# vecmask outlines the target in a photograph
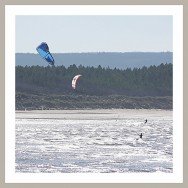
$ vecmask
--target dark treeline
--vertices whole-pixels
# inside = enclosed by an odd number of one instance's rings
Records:
[[[172,64],[162,64],[158,66],[154,66],[139,68],[129,69],[123,70],[117,69],[103,68],[99,65],[97,68],[72,65],[67,68],[63,66],[53,67],[48,66],[48,67],[33,66],[29,67],[16,66],[16,90],[19,91],[40,93],[41,92],[52,93],[59,94],[57,93],[65,94],[72,93],[76,94],[93,95],[103,95],[101,96],[110,95],[142,96],[172,96],[172,82],[173,78],[172,71]],[[77,74],[81,74],[82,76],[78,82],[76,90],[73,90],[71,87],[72,78]]]

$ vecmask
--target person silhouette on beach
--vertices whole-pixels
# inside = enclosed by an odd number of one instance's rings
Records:
[[[147,123],[147,119],[146,118],[145,123]]]

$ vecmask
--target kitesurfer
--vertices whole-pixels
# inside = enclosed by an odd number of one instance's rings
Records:
[[[142,133],[138,136],[142,139],[143,134]]]
[[[147,123],[147,119],[146,118],[145,123]]]
[[[139,140],[139,138],[140,138],[141,140],[143,136],[142,132],[139,136],[140,137],[138,138],[135,140]]]

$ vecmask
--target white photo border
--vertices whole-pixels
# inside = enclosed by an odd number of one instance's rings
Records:
[[[183,6],[181,5],[101,5],[26,5],[6,5],[5,8],[5,182],[8,183],[183,183]],[[160,172],[152,173],[16,173],[15,170],[15,43],[15,20],[17,15],[169,15],[173,16],[173,173],[164,173]]]

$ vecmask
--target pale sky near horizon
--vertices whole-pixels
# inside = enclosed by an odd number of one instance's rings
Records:
[[[36,47],[42,42],[47,42],[52,53],[86,52],[137,52],[154,52],[173,51],[173,16],[124,16],[16,16],[16,53],[36,53]]]

